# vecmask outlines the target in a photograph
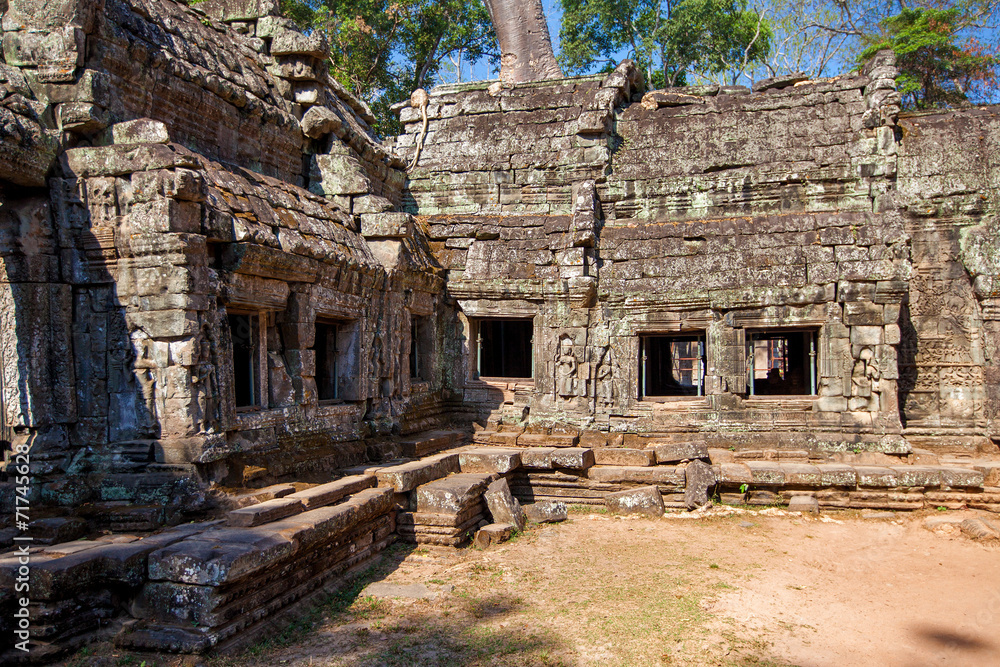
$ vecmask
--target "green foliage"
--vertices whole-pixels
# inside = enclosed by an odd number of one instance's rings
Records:
[[[995,84],[997,59],[983,50],[973,39],[960,46],[956,43],[962,19],[962,8],[954,7],[946,10],[927,8],[910,9],[905,7],[897,14],[882,21],[882,34],[869,40],[870,44],[859,56],[860,62],[869,59],[879,50],[890,49],[895,52],[900,73],[896,80],[906,108],[917,109],[952,106],[966,102],[971,89],[976,86]]]
[[[766,18],[748,7],[745,0],[566,0],[560,0],[563,10],[560,38],[561,50],[560,61],[567,72],[583,72],[614,67],[617,53],[624,51],[643,68],[652,87],[684,85],[690,73],[708,78],[721,75],[734,81],[750,66],[766,59],[771,47],[771,30]]]
[[[407,99],[414,89],[436,85],[449,67],[460,77],[462,63],[473,63],[485,57],[496,57],[495,38],[486,8],[481,0],[282,0],[282,12],[304,29],[326,31],[331,46],[330,71],[334,78],[371,106],[378,121],[375,130],[384,135],[396,134],[400,128],[389,108],[392,104]]]

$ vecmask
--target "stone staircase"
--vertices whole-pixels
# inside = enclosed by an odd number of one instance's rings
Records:
[[[723,451],[674,438],[637,447],[580,447],[581,437],[565,433],[527,433],[500,429],[466,446],[460,433],[435,431],[404,439],[415,457],[343,470],[345,477],[323,484],[275,484],[231,497],[232,508],[219,520],[175,527],[144,538],[121,535],[49,545],[33,550],[31,576],[33,627],[41,628],[36,656],[51,656],[80,645],[127,607],[130,615],[115,636],[116,644],[127,649],[198,653],[239,648],[281,627],[307,601],[336,588],[395,540],[451,547],[465,545],[491,521],[491,490],[498,485],[523,503],[529,516],[548,501],[589,505],[609,504],[624,494],[654,494],[659,507],[690,508],[715,496],[725,504],[794,505],[805,497],[825,508],[913,509],[947,507],[1000,511],[1000,461],[929,455],[894,456],[870,452],[841,452],[833,456],[802,450]],[[10,608],[18,563],[15,555],[0,556],[0,607]],[[996,522],[984,520],[965,531],[978,539],[995,539]],[[10,613],[0,618],[0,630],[11,636]],[[9,651],[0,658],[18,658]]]
[[[340,582],[339,578],[367,562],[394,541],[391,488],[377,488],[375,475],[345,478],[294,494],[228,512],[226,520],[148,554],[147,579],[136,591],[129,608],[133,619],[125,623],[115,640],[117,645],[127,649],[198,653],[214,649],[233,649],[259,637],[258,631],[272,621],[274,615],[322,590]]]
[[[554,432],[528,432],[518,427],[498,424],[476,433],[473,439],[480,458],[489,450],[501,452],[509,459],[516,452],[520,464],[506,471],[513,493],[520,501],[557,500],[575,504],[603,505],[606,495],[642,486],[657,486],[667,507],[690,507],[686,471],[692,461],[710,463],[714,494],[723,504],[786,505],[796,496],[815,498],[821,507],[908,510],[943,507],[980,509],[1000,512],[1000,461],[985,457],[939,456],[923,451],[895,454],[870,451],[848,452],[779,449],[767,450],[725,450],[685,441],[681,437],[631,439],[642,447],[579,447],[580,440],[594,441],[592,435]]]

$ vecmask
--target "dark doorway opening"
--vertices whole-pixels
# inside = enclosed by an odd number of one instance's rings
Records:
[[[812,395],[816,393],[816,331],[764,331],[748,333],[748,350],[750,371],[749,390],[751,395]]]
[[[236,409],[258,407],[259,403],[258,388],[259,341],[257,316],[242,314],[228,314],[228,321],[231,335],[235,396],[235,405]]]
[[[316,368],[316,374],[315,378],[318,396],[318,400],[323,401],[335,400],[339,398],[337,359],[338,355],[337,336],[339,325],[335,323],[317,322],[315,338]]]
[[[510,320],[491,319],[479,321],[477,364],[479,377],[526,378],[533,378],[532,349],[533,327],[532,320]]]
[[[410,379],[417,381],[431,381],[431,369],[433,362],[433,343],[431,323],[429,317],[417,316],[411,316],[410,367]]]
[[[641,397],[680,396],[699,396],[704,393],[705,339],[703,335],[687,335],[683,336],[644,336],[641,340]]]

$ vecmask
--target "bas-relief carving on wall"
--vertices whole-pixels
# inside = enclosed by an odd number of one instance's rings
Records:
[[[134,338],[137,345],[137,352],[133,363],[134,375],[141,391],[142,402],[140,411],[136,416],[136,425],[143,433],[155,437],[159,435],[160,419],[163,415],[163,393],[162,372],[155,358],[155,342],[147,338]]]
[[[567,399],[578,396],[578,385],[577,374],[579,365],[574,348],[574,339],[567,334],[563,334],[559,339],[558,346],[558,351],[555,361],[554,369],[555,383],[555,395]]]
[[[598,408],[609,408],[614,405],[615,392],[614,389],[614,382],[613,359],[611,347],[608,346],[601,349],[599,358],[595,375],[595,397]]]
[[[878,412],[881,392],[881,370],[871,347],[865,347],[860,351],[858,359],[854,363],[851,380],[852,387],[849,409],[853,411],[862,411]]]
[[[205,432],[214,432],[219,421],[218,406],[219,391],[217,369],[217,352],[215,340],[211,327],[206,324],[202,328],[202,332],[198,347],[198,354],[192,376],[192,389],[194,393],[194,400],[198,407],[194,426],[203,428]]]

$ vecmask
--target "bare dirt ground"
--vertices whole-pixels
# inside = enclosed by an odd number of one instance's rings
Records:
[[[202,660],[126,654],[107,646],[91,647],[69,661],[68,665],[206,665],[210,667],[422,665],[796,665],[815,667],[831,665],[1000,665],[1000,545],[969,541],[951,524],[929,530],[925,521],[940,518],[933,513],[863,516],[855,512],[815,517],[788,515],[778,510],[702,518],[622,519],[584,510],[572,512],[567,523],[531,527],[511,542],[488,551],[427,549],[400,545],[352,587],[335,596],[286,632],[238,656]],[[947,519],[973,515],[952,512]]]

